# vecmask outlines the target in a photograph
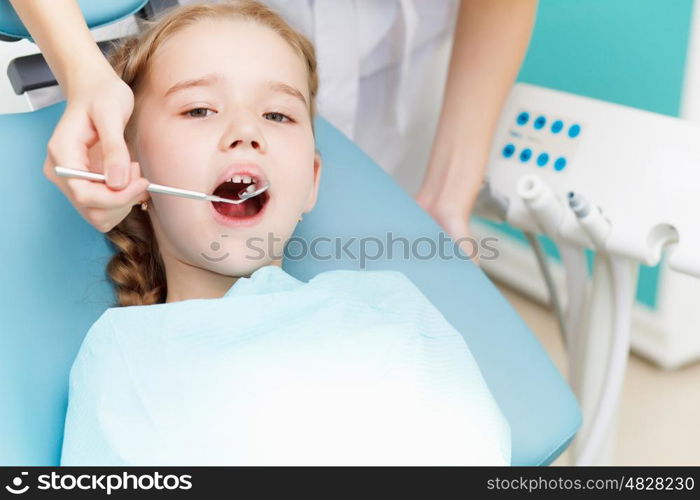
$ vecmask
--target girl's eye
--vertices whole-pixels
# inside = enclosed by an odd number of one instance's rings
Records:
[[[269,112],[271,113],[266,113],[262,116],[267,116],[272,115],[278,117],[286,118],[289,121],[293,121],[288,116],[278,112]],[[285,123],[281,120],[273,119],[273,121],[277,121],[281,123]]]
[[[193,118],[203,118],[207,116],[206,111],[213,111],[208,108],[195,108],[185,112],[184,114]],[[200,112],[202,111],[206,112],[204,113],[206,114],[199,113],[191,114],[194,112]]]

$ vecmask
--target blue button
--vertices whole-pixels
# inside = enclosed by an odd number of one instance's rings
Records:
[[[546,123],[546,119],[544,116],[540,116],[535,120],[534,124],[534,128],[539,130],[540,129],[544,127]]]
[[[537,164],[540,166],[545,166],[547,163],[549,159],[549,157],[547,153],[542,153],[538,156],[537,160]]]
[[[512,144],[507,144],[503,149],[502,153],[504,157],[509,158],[514,154],[515,150],[515,146]]]
[[[520,159],[522,162],[526,162],[530,159],[532,155],[532,151],[528,148],[527,148],[523,150],[520,155]]]
[[[569,129],[568,133],[569,137],[574,138],[578,136],[580,132],[581,128],[579,125],[572,125]]]
[[[557,120],[552,124],[551,129],[551,133],[555,134],[559,133],[562,129],[563,127],[563,123],[561,120]]]
[[[518,116],[516,120],[518,125],[524,125],[528,122],[529,118],[529,113],[525,112],[521,112]]]
[[[566,166],[567,162],[565,158],[561,157],[556,160],[556,161],[554,165],[554,170],[559,171],[563,170]]]

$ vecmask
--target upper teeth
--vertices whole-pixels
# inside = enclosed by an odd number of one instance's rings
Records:
[[[237,175],[227,180],[229,181],[227,182],[240,183],[245,183],[250,184],[252,181],[251,177],[246,175]]]

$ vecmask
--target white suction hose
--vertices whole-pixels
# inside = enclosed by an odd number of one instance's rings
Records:
[[[604,252],[604,243],[611,226],[597,207],[591,209],[590,205],[580,196],[569,192],[569,203],[581,225],[588,234],[598,250],[596,270],[594,280],[608,279],[608,284],[612,286],[612,294],[614,306],[611,322],[612,334],[610,338],[610,347],[603,377],[603,384],[599,391],[594,411],[584,434],[580,438],[581,445],[574,461],[575,465],[592,465],[601,448],[603,440],[609,430],[618,406],[619,396],[621,392],[629,353],[631,314],[635,294],[634,289],[637,267],[632,260],[612,256]],[[605,272],[608,276],[602,277],[599,272]]]
[[[547,185],[543,183],[539,177],[532,175],[524,175],[519,180],[517,184],[517,192],[533,216],[544,233],[552,237],[558,238],[559,232],[559,226],[563,217],[565,208],[562,202],[558,199]]]
[[[633,262],[625,258],[605,256],[607,266],[612,278],[614,306],[613,326],[609,356],[603,379],[605,383],[599,393],[599,397],[587,432],[581,439],[582,447],[575,460],[575,465],[592,465],[612,422],[618,406],[619,397],[622,390],[629,352],[631,313],[635,294],[633,288],[636,266]]]
[[[578,378],[579,370],[578,363],[579,359],[578,340],[582,334],[581,327],[584,309],[588,282],[588,271],[585,253],[582,249],[570,244],[562,242],[558,245],[565,271],[567,296],[566,315],[567,352],[568,358],[569,382],[575,390],[579,387],[580,382]]]
[[[563,218],[565,208],[563,204],[539,177],[532,175],[525,175],[519,179],[517,186],[517,192],[544,233],[549,235],[558,246],[565,270],[567,293],[566,318],[562,321],[556,290],[547,269],[543,256],[536,252],[540,251],[533,238],[528,238],[535,251],[552,299],[561,326],[569,362],[569,379],[572,384],[576,383],[575,375],[578,371],[577,361],[579,357],[576,345],[576,341],[580,327],[582,313],[585,302],[585,288],[588,281],[588,275],[585,257],[583,250],[565,242],[559,237],[559,226]]]

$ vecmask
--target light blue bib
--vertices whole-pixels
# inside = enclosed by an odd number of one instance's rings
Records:
[[[330,271],[319,274],[305,284],[278,267],[270,265],[257,269],[249,278],[239,278],[223,297],[108,309],[88,331],[72,368],[61,465],[510,465],[510,427],[487,387],[464,339],[403,273],[392,271]]]

